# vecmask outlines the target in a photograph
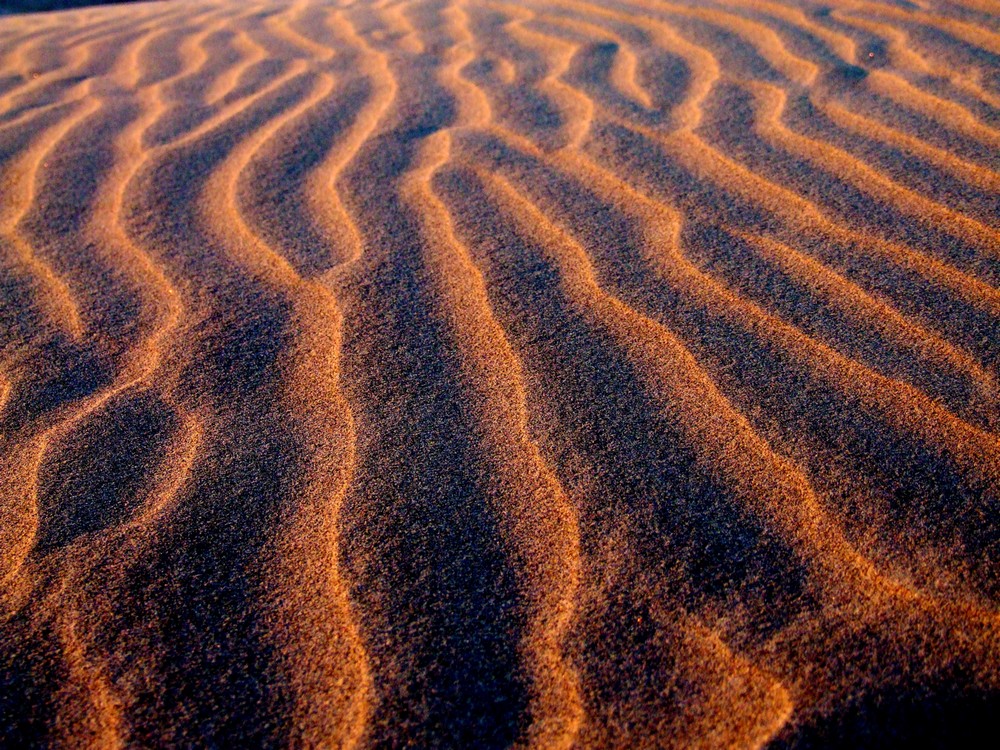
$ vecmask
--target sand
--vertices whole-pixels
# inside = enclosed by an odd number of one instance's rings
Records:
[[[974,747],[977,730],[995,731],[1000,706],[1000,7],[996,3],[604,0],[197,1],[98,7],[0,18],[0,739],[3,747],[657,748]]]

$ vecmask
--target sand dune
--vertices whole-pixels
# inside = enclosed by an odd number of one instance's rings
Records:
[[[681,0],[193,0],[0,17],[0,745],[7,747],[860,747],[969,746],[1000,709],[1000,5],[984,0],[931,3]]]

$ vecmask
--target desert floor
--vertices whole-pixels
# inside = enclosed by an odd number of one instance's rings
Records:
[[[986,0],[956,2],[571,0],[176,1],[0,17],[0,745],[7,747],[670,748],[967,747],[1000,713],[1000,5]]]

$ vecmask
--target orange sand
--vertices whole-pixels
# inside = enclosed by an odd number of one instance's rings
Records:
[[[177,1],[0,18],[0,739],[2,747],[319,747],[752,748],[963,746],[1000,713],[1000,4],[984,0],[938,3],[617,0]]]

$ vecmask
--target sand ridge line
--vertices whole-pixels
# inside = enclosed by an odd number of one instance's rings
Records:
[[[784,719],[779,719],[776,725],[776,726],[780,727],[781,725],[784,721]],[[790,712],[790,708],[786,710],[786,714],[785,719],[787,719],[787,712]],[[777,731],[774,729],[770,730],[773,731]],[[480,121],[480,125],[482,124]]]
[[[201,190],[208,200],[202,211],[207,221],[203,231],[219,233],[220,229],[213,218],[218,209],[237,218],[236,227],[242,227],[243,242],[233,246],[232,231],[226,230],[218,240],[227,250],[232,260],[256,274],[261,272],[269,280],[268,285],[291,286],[289,299],[304,310],[311,310],[310,317],[319,312],[318,324],[322,330],[316,333],[304,331],[299,345],[310,352],[308,361],[320,364],[327,354],[329,337],[326,329],[329,322],[336,320],[334,314],[325,310],[324,294],[319,287],[300,284],[297,275],[283,259],[258,241],[240,218],[241,214],[232,202],[234,182],[241,165],[253,159],[258,149],[280,128],[308,109],[332,90],[333,79],[326,75],[312,76],[300,62],[292,65],[290,73],[263,91],[224,110],[199,129],[179,141],[169,144],[163,153],[170,154],[177,148],[188,150],[202,138],[217,138],[219,133],[232,128],[231,122],[256,108],[270,96],[301,88],[300,83],[310,83],[309,87],[290,112],[279,114],[276,119],[268,118],[253,139],[244,140],[225,164],[213,168]],[[284,586],[281,581],[308,575],[313,598],[310,607],[314,607],[325,598],[326,592],[314,590],[312,582],[327,579],[335,589],[338,585],[335,573],[331,576],[318,561],[314,564],[307,558],[297,571],[291,559],[299,559],[306,553],[294,536],[289,536],[297,522],[292,515],[284,532],[277,535],[279,549],[275,561],[268,564],[265,573],[275,586]],[[358,650],[351,642],[348,626],[339,632],[335,629],[325,648],[336,650],[343,648],[345,673],[352,672],[347,680],[364,682],[363,674],[359,679],[357,665],[350,665],[358,656]],[[301,501],[304,508],[332,505],[334,512],[339,501],[336,486],[329,492],[317,485],[302,495]],[[276,644],[281,651],[281,660],[296,658],[297,641],[304,633],[293,634],[302,627],[293,621],[284,626],[288,640],[279,639]],[[318,556],[326,561],[328,552],[335,554],[335,539],[328,526],[318,529],[313,525],[304,539],[313,539],[325,553]],[[316,730],[315,709],[309,707],[308,699],[297,703],[300,708],[296,711],[298,731],[307,736]],[[339,701],[339,690],[333,687],[338,683],[338,679],[322,679],[318,687],[322,689],[313,696],[323,705],[329,700]],[[299,682],[299,677],[307,683],[328,669],[328,659],[321,657],[292,682]],[[359,734],[354,720],[336,732],[346,744],[351,744],[350,736]],[[288,394],[282,398],[296,398],[301,385],[296,385],[298,377],[292,369],[289,373]],[[321,629],[326,631],[342,622],[339,615],[330,618]],[[284,606],[296,606],[297,589],[291,589],[292,596]],[[281,606],[277,606],[275,616],[285,620]],[[338,460],[335,472],[344,476],[344,469]],[[342,631],[346,636],[346,643],[336,645]],[[335,601],[330,609],[330,615],[337,610],[338,605]],[[203,300],[192,300],[195,306],[204,305]],[[273,632],[278,636],[283,630],[277,627]],[[329,697],[321,700],[320,692],[326,693]],[[362,695],[353,689],[347,689],[351,694]],[[334,399],[334,409],[342,408]],[[330,727],[326,727],[322,734],[328,735]],[[309,338],[320,339],[309,345]],[[335,483],[342,484],[350,480],[344,479]],[[332,371],[322,367],[320,373]],[[362,722],[364,711],[363,706],[360,710]],[[306,297],[299,297],[299,288]],[[158,159],[168,158],[160,153]],[[325,365],[336,364],[334,359]],[[326,584],[320,584],[320,589],[326,588]],[[320,718],[320,725],[327,720]],[[315,537],[318,531],[322,538]],[[342,425],[336,424],[338,431]],[[300,683],[296,690],[303,687]]]
[[[532,746],[563,746],[572,741],[580,710],[574,707],[574,679],[560,653],[561,636],[570,622],[572,590],[575,573],[572,511],[525,432],[517,426],[519,403],[516,363],[486,305],[469,299],[469,295],[450,280],[456,272],[475,275],[475,269],[466,263],[448,227],[448,215],[430,187],[434,171],[447,160],[448,131],[488,121],[489,111],[479,96],[456,76],[471,57],[471,51],[461,48],[461,40],[468,37],[460,7],[445,10],[449,32],[459,44],[444,54],[448,60],[439,73],[441,83],[450,89],[458,102],[458,114],[451,125],[428,136],[415,154],[411,166],[399,179],[401,205],[412,204],[415,212],[428,215],[419,223],[426,234],[428,271],[442,284],[442,306],[475,307],[458,318],[470,317],[487,338],[497,339],[497,345],[483,350],[478,334],[471,339],[464,324],[448,334],[459,339],[461,367],[468,370],[470,385],[484,380],[495,386],[475,385],[471,397],[482,423],[475,428],[487,454],[497,456],[488,460],[511,488],[523,487],[524,501],[515,492],[503,491],[515,505],[509,510],[500,505],[491,511],[505,518],[506,535],[517,556],[524,559],[518,564],[531,624],[523,636],[522,648],[537,707],[530,709],[533,724],[519,741]],[[416,23],[407,19],[407,29],[418,36],[405,44],[407,53],[427,47]],[[522,542],[519,527],[530,537]],[[547,582],[545,572],[556,577]],[[547,546],[556,540],[556,550]],[[451,311],[440,314],[453,318]],[[514,369],[513,380],[506,374]]]
[[[354,124],[338,145],[308,178],[307,198],[311,210],[327,228],[334,244],[348,247],[341,255],[341,261],[331,270],[330,275],[343,273],[359,259],[364,251],[356,223],[349,214],[337,187],[338,181],[345,168],[355,159],[364,143],[373,136],[395,100],[398,92],[398,83],[388,67],[386,55],[376,50],[355,30],[348,17],[339,11],[331,17],[329,25],[343,35],[347,43],[362,51],[362,72],[373,81],[374,92],[369,103],[359,112]],[[333,283],[328,276],[324,281]]]
[[[575,594],[580,578],[579,543],[575,510],[529,434],[525,387],[518,359],[491,308],[483,279],[468,252],[456,238],[447,207],[433,191],[434,174],[450,160],[450,128],[431,137],[412,171],[412,181],[403,189],[413,194],[410,199],[428,214],[426,228],[431,247],[440,253],[438,277],[446,281],[445,294],[459,309],[469,305],[466,289],[474,288],[477,310],[459,317],[481,320],[473,331],[465,324],[454,332],[463,339],[472,382],[494,383],[500,373],[510,373],[505,382],[482,388],[485,428],[501,444],[496,450],[504,455],[513,449],[522,455],[512,463],[507,459],[503,470],[511,472],[510,484],[533,484],[532,476],[541,475],[542,487],[527,493],[532,503],[512,506],[508,523],[513,545],[523,546],[525,586],[537,601],[524,644],[539,706],[532,711],[533,721],[524,745],[542,747],[569,747],[574,741],[582,715],[576,675],[563,654],[563,642],[572,622]],[[485,94],[461,76],[460,70],[475,57],[472,50],[464,49],[441,72],[442,82],[451,87],[463,107],[452,128],[476,128],[491,122],[491,111]],[[448,15],[459,45],[473,40],[462,5],[455,6]],[[452,269],[462,267],[468,281],[462,285]],[[484,346],[483,338],[494,343]]]
[[[633,45],[621,36],[601,25],[571,18],[566,18],[549,14],[540,14],[534,19],[536,23],[550,24],[580,33],[579,39],[585,39],[592,45],[594,37],[608,39],[615,47],[613,51],[614,59],[608,74],[608,81],[625,99],[647,110],[653,109],[653,99],[650,93],[638,79],[639,60]],[[575,57],[583,57],[584,50],[580,49]]]
[[[80,73],[87,64],[97,62],[91,43],[95,38],[100,40],[111,34],[127,35],[134,32],[135,24],[132,20],[111,19],[106,25],[108,29],[97,27],[97,35],[92,28],[76,33],[72,25],[61,27],[57,25],[52,28],[50,35],[33,40],[27,45],[23,42],[12,47],[9,58],[3,60],[3,69],[20,68],[23,84],[0,95],[0,105],[5,109],[14,107],[14,98],[22,98],[36,91],[60,82],[70,73]],[[25,58],[33,51],[41,50],[50,51],[55,47],[63,54],[69,52],[72,67],[67,71],[66,63],[38,73],[35,66]],[[161,18],[168,20],[180,14],[172,8],[161,13]]]
[[[559,283],[566,285],[565,293],[575,297],[581,295],[580,304],[590,307],[591,303],[587,299],[592,296],[592,291],[588,291],[584,288],[592,288],[593,280],[587,281],[583,279],[578,280],[567,279]],[[515,202],[515,194],[512,188],[506,188],[498,187],[503,184],[495,181],[502,179],[494,175],[490,175],[484,172],[478,172],[477,177],[484,185],[492,184],[494,189],[503,191],[503,196],[499,200]],[[613,318],[619,315],[632,317],[637,314],[630,308],[612,300],[608,302],[619,312],[612,314],[611,310],[606,310],[607,316],[598,309],[594,309],[594,314],[602,319]],[[619,343],[625,350],[634,352],[633,356],[640,356],[637,350],[644,347],[640,342],[633,342],[637,333],[636,326],[632,323],[629,327],[632,332],[629,337],[619,336]],[[672,372],[672,368],[666,368],[661,364],[649,365],[657,371],[656,383],[664,378],[673,381],[679,376],[667,374]],[[532,214],[530,219],[526,217],[523,226],[526,231],[531,231],[530,227],[537,227],[537,216]],[[658,399],[659,405],[672,412],[676,407],[668,405],[677,398],[676,391],[673,398],[667,399]],[[573,262],[564,266],[565,272],[571,277],[575,278],[576,272],[569,269],[578,267],[579,263]],[[517,196],[515,205],[510,209],[520,211],[527,206],[522,206],[524,199]],[[658,392],[662,389],[656,384],[650,383],[649,387]],[[549,248],[550,242],[544,241],[543,246]],[[781,712],[787,716],[787,708],[782,708]],[[655,330],[656,326],[650,321],[651,330]],[[596,319],[593,325],[601,325]],[[577,286],[581,286],[580,290],[576,290]],[[575,291],[569,291],[571,286]],[[640,339],[646,339],[644,334]],[[591,704],[590,709],[596,708]],[[661,356],[660,363],[664,362]],[[532,398],[538,398],[537,394]],[[692,441],[693,445],[698,441]],[[546,250],[546,255],[550,252]]]
[[[867,136],[901,148],[917,155],[941,169],[952,173],[965,182],[988,191],[1000,191],[1000,172],[973,163],[943,149],[927,143],[896,128],[855,112],[830,99],[817,102],[823,110],[836,124]]]
[[[138,364],[140,370],[137,374],[129,367],[124,368],[116,383],[70,407],[68,416],[47,427],[25,448],[35,456],[33,460],[19,461],[28,473],[22,482],[23,492],[34,499],[29,502],[32,508],[33,528],[37,528],[37,486],[38,474],[45,457],[46,448],[60,435],[68,433],[73,426],[97,411],[110,399],[134,387],[156,367],[150,365],[148,373],[142,373],[141,355]],[[34,544],[34,531],[28,533],[18,524],[25,546],[25,555],[15,555],[14,559],[20,561],[4,574],[5,581],[18,570],[26,557],[27,550]],[[76,124],[84,121],[101,108],[101,97],[88,100],[93,110],[64,122],[63,135]],[[109,183],[110,197],[106,199],[111,205],[112,227],[117,226],[116,219],[120,206],[121,191]],[[151,356],[155,356],[156,349],[155,340],[160,334],[159,330],[150,340]],[[125,56],[143,44],[140,40],[122,51]],[[98,230],[103,231],[104,223],[95,218]],[[173,324],[168,320],[163,330],[169,329]],[[120,184],[122,191],[127,179]],[[30,206],[30,197],[25,205]],[[29,210],[26,206],[22,215]],[[40,157],[38,161],[43,161],[45,157]],[[155,274],[155,269],[147,269]]]
[[[80,421],[84,416],[97,410],[106,402],[121,392],[132,387],[138,379],[143,378],[142,373],[124,383],[116,384],[106,391],[89,400],[84,409],[77,411],[73,419],[65,421],[59,426],[62,431],[69,430],[75,422]],[[149,339],[150,344],[155,343],[154,339],[159,337],[161,332],[171,328],[173,324],[168,320],[164,328]],[[120,194],[110,199],[116,208],[120,208]],[[178,310],[175,309],[173,317],[175,324]],[[150,366],[150,370],[155,369],[155,358]],[[39,458],[44,452],[44,444],[39,451]],[[144,129],[140,119],[139,134]],[[128,176],[122,181],[122,186],[128,182]],[[159,279],[163,279],[161,273]]]
[[[982,382],[988,383],[992,382],[993,379],[991,378],[984,378]],[[980,372],[980,375],[984,375],[985,373]],[[982,369],[977,366],[976,370],[977,369]]]
[[[694,134],[684,133],[666,137],[650,129],[629,125],[630,130],[662,146],[693,174],[709,178],[721,187],[763,204],[767,210],[805,233],[816,227],[832,239],[847,246],[856,243],[876,252],[887,261],[903,269],[915,272],[921,279],[966,301],[974,307],[992,315],[1000,303],[1000,297],[994,288],[955,268],[910,247],[844,226],[842,222],[828,216],[812,202],[800,196],[788,186],[778,184],[754,172],[710,145]],[[933,326],[938,322],[925,320],[923,324]]]
[[[991,452],[993,449],[988,447],[987,452]],[[592,177],[587,177],[588,181],[592,179]]]
[[[755,118],[756,126],[761,134],[797,154],[803,155],[824,168],[834,172],[863,191],[873,195],[888,196],[893,207],[900,213],[923,218],[944,226],[957,237],[965,237],[977,244],[982,243],[982,253],[987,258],[997,255],[1000,244],[1000,232],[928,198],[882,174],[849,153],[831,144],[799,133],[786,124],[783,118],[788,102],[788,93],[783,89],[766,84],[746,82],[758,105],[759,116]]]
[[[156,342],[175,326],[181,312],[173,302],[165,322],[147,339],[146,346],[150,349],[149,360],[145,362],[141,346],[136,349],[137,365],[123,368],[116,383],[74,407],[72,414],[46,431],[45,443],[56,433],[51,430],[67,431],[80,420],[99,409],[107,400],[138,384],[150,376],[156,368],[158,347]],[[95,203],[108,205],[111,218],[110,226],[114,228],[111,233],[115,242],[124,242],[145,266],[145,271],[156,279],[154,286],[165,288],[168,297],[176,301],[176,292],[165,278],[133,244],[117,228],[117,221],[121,208],[121,201],[129,179],[142,166],[142,161],[135,162],[134,169],[122,175],[117,183],[109,181],[103,189],[104,197],[98,197]],[[77,125],[86,120],[102,108],[102,100],[99,96],[88,99],[91,109],[77,117],[64,121],[59,136],[50,140],[46,153],[52,150],[62,137]],[[120,150],[123,157],[130,156],[131,150],[127,144],[130,139],[129,132],[136,129],[141,132],[147,125],[139,118],[132,128],[126,128],[122,136],[123,145]],[[96,233],[104,233],[107,225],[98,214],[91,219]],[[35,161],[39,163],[44,162],[44,154]],[[26,205],[32,204],[30,197]]]
[[[454,235],[447,210],[430,187],[435,173],[448,159],[447,132],[433,136],[441,146],[429,140],[422,160],[413,168],[411,182],[403,187],[404,194],[427,215],[425,229],[435,251],[429,262],[439,278],[447,280],[443,292],[446,304],[461,311],[474,303],[478,308],[461,314],[463,325],[454,331],[469,381],[478,385],[484,443],[498,443],[493,450],[505,459],[497,462],[497,473],[509,474],[503,484],[525,488],[513,495],[503,512],[511,545],[519,549],[526,597],[534,601],[529,605],[530,619],[524,638],[528,674],[532,680],[537,706],[532,711],[532,724],[523,743],[527,747],[571,747],[583,713],[577,696],[576,677],[562,653],[562,642],[572,621],[573,601],[579,578],[579,552],[574,508],[527,433],[527,414],[520,365],[491,309],[478,271]],[[470,299],[468,288],[475,290],[475,301]],[[518,494],[530,501],[517,502]]]
[[[847,588],[864,598],[868,597],[872,580],[881,581],[881,585],[887,593],[891,592],[891,598],[907,602],[916,606],[919,611],[927,607],[939,612],[953,622],[964,622],[971,614],[975,620],[981,620],[981,626],[986,629],[996,628],[996,620],[985,610],[960,606],[956,609],[949,603],[929,598],[909,589],[905,584],[878,575],[867,561],[861,558],[844,542],[836,527],[827,525],[828,530],[813,539],[820,549],[838,549],[850,551],[847,559],[854,559],[859,567],[860,577],[855,579],[857,584]],[[835,578],[844,574],[843,564],[834,561],[828,570]],[[793,530],[787,533],[798,535],[800,526],[795,521],[789,521]],[[824,514],[815,504],[815,499],[809,504],[822,518]],[[841,553],[835,553],[832,559],[836,561],[841,558]],[[831,539],[841,539],[840,543],[832,543]],[[813,524],[807,523],[805,528],[811,528]],[[480,175],[485,180],[494,178]],[[511,200],[515,193],[511,190]],[[848,569],[854,566],[849,564]]]
[[[917,12],[908,12],[885,5],[865,2],[858,6],[876,15],[902,21],[927,25],[937,30],[945,32],[961,40],[980,47],[984,50],[1000,54],[1000,34],[992,32],[987,29],[951,18],[939,13],[928,13],[929,7]]]
[[[100,412],[105,405],[130,391],[145,389],[160,360],[160,341],[175,328],[181,313],[175,288],[138,248],[131,244],[118,225],[122,197],[129,181],[142,162],[140,158],[131,170],[111,170],[112,179],[106,179],[98,189],[95,205],[107,207],[102,211],[95,211],[88,223],[96,236],[106,236],[109,244],[125,250],[123,267],[129,268],[136,259],[142,267],[141,274],[153,279],[154,300],[166,296],[168,309],[161,323],[128,355],[132,361],[122,366],[111,384],[74,405],[73,413],[45,431],[36,445],[37,453],[31,486],[34,507],[38,508],[38,479],[51,446],[69,436],[77,425]],[[79,551],[94,566],[100,562],[102,549],[122,544],[139,547],[138,540],[149,533],[148,528],[167,506],[190,470],[201,430],[196,419],[188,415],[186,432],[178,432],[175,448],[168,449],[168,454],[180,454],[180,462],[171,469],[169,461],[163,465],[163,480],[154,482],[146,499],[138,503],[138,509],[131,516],[91,537]],[[85,646],[74,633],[77,617],[72,602],[64,602],[62,607],[53,607],[54,626],[66,639],[73,684],[85,685],[97,680],[81,699],[93,701],[101,717],[99,732],[104,744],[121,743],[121,717],[116,708],[118,700],[106,679],[100,676],[103,668],[82,653]],[[140,139],[146,124],[140,116],[127,126],[117,138],[116,152],[127,163],[132,151],[128,142]],[[65,555],[74,555],[70,547],[36,562],[44,568],[54,564]],[[70,587],[75,575],[70,568],[62,586]],[[122,51],[125,58],[134,54],[136,45]],[[43,617],[48,607],[42,606],[40,612]],[[82,728],[83,735],[92,730]],[[93,100],[100,104],[102,96]]]
[[[264,278],[287,290],[299,312],[299,320],[305,336],[315,338],[317,343],[302,342],[303,347],[329,347],[327,362],[330,393],[343,424],[344,442],[352,447],[354,443],[354,425],[348,403],[338,390],[340,337],[338,333],[327,343],[327,330],[340,331],[340,315],[331,292],[321,285],[303,280],[283,256],[260,239],[244,218],[236,194],[236,183],[241,173],[276,134],[301,118],[331,93],[335,84],[333,77],[321,73],[315,80],[309,94],[245,138],[214,171],[204,187],[204,210],[209,223],[226,229],[219,233],[217,242],[230,247],[237,262],[245,266],[250,274]],[[363,644],[353,623],[347,589],[337,565],[339,549],[332,520],[325,545],[330,561],[322,571],[330,578],[334,598],[329,607],[345,622],[340,627],[346,634],[345,655],[339,655],[325,668],[335,673],[341,669],[344,661],[352,662],[347,680],[355,684],[351,722],[341,730],[344,746],[353,746],[360,741],[368,715],[371,687]],[[309,515],[304,512],[301,520],[292,522],[287,543],[289,560],[280,564],[288,570],[277,574],[293,580],[302,574],[300,567],[312,563],[296,561],[309,552],[300,535],[311,532]],[[316,682],[302,697],[298,731],[308,738],[313,731],[317,740],[328,734],[327,719],[312,716],[316,690],[328,692],[333,680]],[[332,491],[322,490],[326,510],[335,519],[350,484],[355,459],[353,446],[344,458],[343,478]],[[300,385],[295,374],[289,374],[288,392],[293,398],[304,388],[317,388],[313,368],[318,356],[312,352],[303,364]],[[302,609],[293,608],[294,600],[281,605],[289,608],[289,619]],[[326,483],[322,472],[315,477],[319,487]],[[303,639],[314,638],[313,634],[303,630],[298,636]],[[297,608],[316,604],[300,601]],[[310,722],[318,722],[314,729],[307,727]],[[334,691],[329,700],[339,700]]]
[[[812,341],[797,330],[771,318],[751,304],[745,309],[770,320],[768,324],[753,328],[760,333],[771,335],[786,331],[793,341],[808,342],[815,356],[822,352],[822,357],[839,363],[837,367],[858,368],[858,372],[842,381],[846,383],[856,383],[858,373],[883,383],[875,392],[884,393],[884,385],[892,384],[888,392],[898,392],[906,403],[915,398],[920,405],[915,408],[903,408],[900,413],[908,412],[918,417],[926,413],[927,409],[938,409],[922,393],[898,381],[886,380],[857,362],[843,357],[822,344]],[[968,471],[977,465],[978,455],[994,455],[998,453],[995,437],[963,422],[952,414],[943,411],[940,416],[924,423],[927,429],[920,428],[924,440],[930,440],[946,450],[947,445],[963,445],[970,437],[981,446],[971,451],[962,461]],[[937,431],[945,414],[949,424],[967,434],[966,438],[949,439],[938,436]],[[619,194],[624,186],[618,177],[604,176],[605,181],[612,180],[606,194],[613,200],[620,201]],[[746,305],[746,301],[732,295],[719,309],[736,311]],[[996,469],[995,465],[992,480],[985,476],[974,481],[983,484],[984,489],[989,486],[997,486]],[[601,184],[594,179],[601,173],[592,166],[584,181],[594,186]],[[991,377],[982,382],[988,393],[996,394],[996,383]],[[784,345],[778,345],[777,351],[793,351],[797,348],[786,341]],[[633,192],[633,207],[636,202],[650,204],[650,199],[644,198]],[[827,366],[818,364],[809,370],[820,374],[828,370]],[[897,411],[891,407],[883,410],[886,417],[893,418]],[[692,267],[687,270],[699,276],[703,273]],[[860,389],[857,395],[864,400],[869,400]],[[719,283],[711,280],[710,286]],[[733,293],[725,290],[727,296]]]
[[[673,228],[679,219],[661,204],[637,191],[620,178],[598,167],[582,155],[560,155],[558,161],[565,165],[568,174],[586,179],[588,184],[608,186],[601,191],[610,199],[622,205],[624,213],[635,213],[635,209],[617,198],[617,193],[623,190],[636,202],[643,206],[644,210],[639,212],[645,222],[662,223],[667,229],[663,231],[650,231],[649,236],[677,238]],[[970,377],[987,392],[996,393],[996,379],[991,376],[967,355],[941,340],[938,344],[942,346],[955,363],[960,365],[969,372]],[[932,335],[920,328],[915,331],[919,337],[925,339]],[[812,259],[808,259],[810,263],[835,275],[835,273]],[[796,335],[803,336],[801,332],[796,331]],[[860,363],[852,362],[852,366],[856,366]],[[692,264],[691,270],[696,270]],[[739,304],[746,304],[745,300]],[[822,343],[815,342],[822,347]],[[596,182],[590,183],[597,178]]]

